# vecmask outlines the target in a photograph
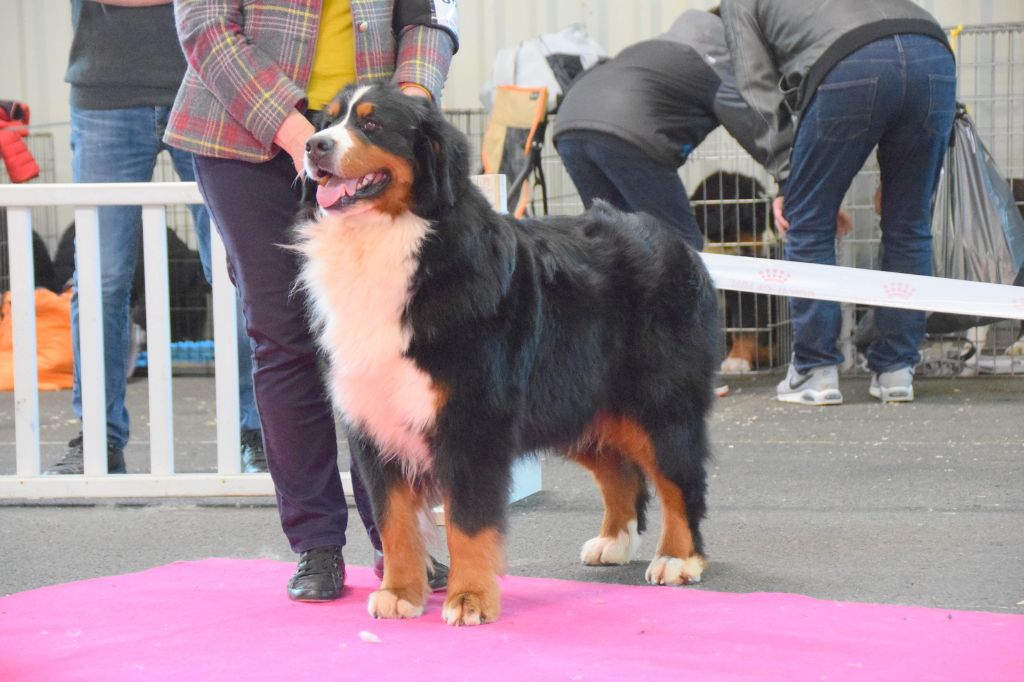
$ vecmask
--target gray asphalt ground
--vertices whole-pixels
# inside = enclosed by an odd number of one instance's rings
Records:
[[[703,527],[710,564],[698,589],[732,592],[790,592],[826,599],[1024,613],[1024,420],[1024,377],[916,380],[917,402],[882,406],[869,396],[866,377],[843,378],[844,406],[820,408],[785,405],[773,400],[776,376],[728,377],[732,393],[717,402],[711,429],[715,458],[709,469],[709,515]],[[0,502],[0,595],[55,583],[135,571],[175,561],[219,557],[294,559],[280,529],[271,498]],[[598,530],[601,505],[588,473],[555,457],[543,458],[544,490],[510,509],[508,568],[509,574],[640,585],[657,539],[657,507],[637,560],[624,567],[590,568],[579,564],[579,547]],[[214,470],[213,379],[193,376],[176,378],[174,385],[178,471]],[[70,413],[68,392],[42,395],[43,466],[57,460],[77,427]],[[129,471],[141,471],[146,464],[146,380],[133,380],[129,388],[136,438],[127,451]],[[14,473],[13,397],[0,395],[0,474]],[[346,559],[351,564],[369,565],[371,550],[353,509]]]

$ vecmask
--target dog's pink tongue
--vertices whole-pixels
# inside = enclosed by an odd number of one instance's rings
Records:
[[[320,206],[324,208],[329,208],[337,203],[342,197],[354,194],[356,189],[357,179],[345,180],[338,178],[332,178],[325,184],[318,186],[317,191],[317,201]]]

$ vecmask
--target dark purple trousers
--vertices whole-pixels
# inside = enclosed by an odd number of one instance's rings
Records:
[[[228,270],[240,294],[248,331],[254,346],[253,381],[255,397],[262,424],[268,467],[275,486],[282,527],[294,551],[301,552],[321,546],[345,544],[348,511],[339,475],[335,415],[323,382],[317,349],[309,327],[304,296],[294,288],[300,266],[299,255],[279,245],[293,243],[292,228],[301,203],[302,185],[287,154],[283,153],[264,163],[194,156],[196,180],[227,251]],[[381,548],[368,497],[353,457],[351,467],[353,492],[357,509],[376,550]]]

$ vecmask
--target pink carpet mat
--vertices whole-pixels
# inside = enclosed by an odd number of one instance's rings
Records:
[[[0,679],[4,682],[80,680],[99,681],[339,680],[352,681],[485,680],[489,682],[552,680],[871,680],[1024,680],[1024,616],[823,601],[789,594],[733,594],[676,588],[612,585],[510,577],[502,580],[504,611],[498,623],[474,628],[451,628],[440,621],[441,595],[432,596],[424,617],[409,621],[374,621],[366,612],[367,595],[377,585],[370,569],[350,567],[348,595],[335,603],[299,604],[288,601],[283,588],[295,565],[281,562],[213,559],[167,565],[138,573],[53,586],[0,598]]]

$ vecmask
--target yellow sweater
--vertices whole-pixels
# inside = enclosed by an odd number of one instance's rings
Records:
[[[351,11],[349,0],[323,0],[317,40],[310,81],[307,90],[308,106],[310,110],[320,110],[346,85],[355,81],[355,44]]]

